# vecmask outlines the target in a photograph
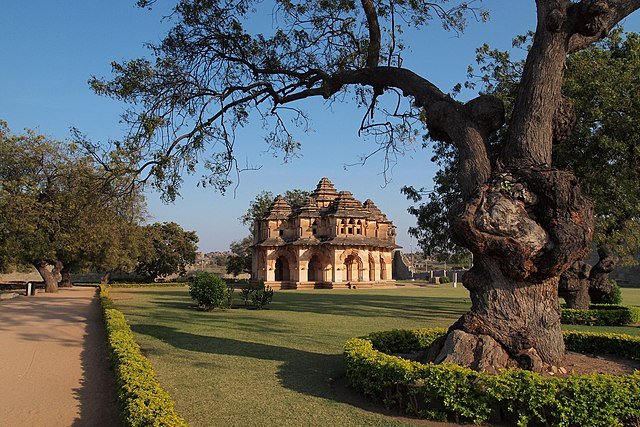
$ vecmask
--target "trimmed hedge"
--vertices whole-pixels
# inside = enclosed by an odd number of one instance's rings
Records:
[[[589,310],[579,309],[574,309],[562,308],[562,324],[590,325],[591,326],[621,326],[631,324],[640,323],[640,307],[630,307],[617,305],[599,304],[591,304]]]
[[[140,427],[145,426],[162,427],[187,427],[186,422],[175,413],[173,401],[168,393],[162,389],[148,360],[142,355],[131,330],[122,313],[114,307],[113,303],[108,296],[108,288],[100,285],[100,299],[106,326],[109,352],[111,364],[115,372],[122,420],[125,426]]]
[[[369,397],[382,401],[387,407],[396,408],[405,413],[428,419],[480,422],[499,422],[518,425],[599,426],[635,425],[640,422],[640,371],[630,375],[617,376],[599,374],[583,375],[570,375],[564,378],[548,377],[524,370],[506,370],[493,376],[453,364],[424,364],[383,353],[380,349],[390,352],[403,353],[427,348],[437,338],[447,332],[443,329],[422,329],[411,331],[391,331],[374,333],[365,338],[354,338],[346,342],[344,356],[348,379],[352,387]],[[592,352],[596,348],[640,360],[640,337],[570,331],[564,333],[567,348],[576,351]]]

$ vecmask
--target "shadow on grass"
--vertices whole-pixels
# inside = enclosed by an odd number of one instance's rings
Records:
[[[177,348],[190,351],[220,355],[238,356],[262,360],[283,362],[278,371],[278,378],[282,386],[298,392],[319,397],[333,399],[330,384],[333,379],[344,375],[341,354],[329,355],[310,352],[283,347],[219,337],[204,336],[180,331],[174,328],[158,325],[140,324],[131,326],[134,332],[153,337]]]
[[[398,290],[399,294],[393,296],[393,291],[382,294],[373,294],[369,293],[334,291],[326,293],[288,292],[277,292],[274,296],[273,302],[266,308],[271,311],[294,312],[363,317],[387,317],[413,319],[422,321],[426,320],[447,318],[456,319],[470,308],[470,298],[442,297],[407,295]],[[170,309],[184,309],[193,306],[194,302],[190,299],[186,290],[159,291],[151,289],[137,292],[147,294],[154,297],[148,303]],[[237,294],[233,304],[238,307],[243,305]]]
[[[417,296],[402,294],[394,295],[390,293],[379,294],[360,293],[356,292],[352,293],[337,292],[312,295],[299,293],[279,293],[274,296],[274,300],[269,309],[275,310],[361,317],[386,317],[416,319],[452,317],[456,318],[468,310],[471,302],[468,298],[444,298],[424,296]]]

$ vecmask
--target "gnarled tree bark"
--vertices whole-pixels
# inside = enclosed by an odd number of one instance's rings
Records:
[[[60,270],[62,267],[61,263],[57,264],[55,261],[49,260],[36,260],[31,263],[36,269],[43,279],[45,283],[45,292],[49,293],[53,293],[58,292],[58,281],[56,271],[57,266]],[[52,270],[48,270],[50,266],[54,266]]]
[[[589,292],[590,283],[589,278],[589,274],[591,269],[590,265],[582,261],[576,261],[569,269],[564,272],[560,278],[559,287],[559,296],[564,298],[568,308],[573,309],[589,309],[591,300]]]
[[[60,271],[61,278],[60,285],[58,286],[65,288],[69,288],[73,287],[73,283],[71,275],[71,266],[67,265],[64,265]]]
[[[605,297],[609,295],[613,290],[613,285],[610,280],[609,275],[615,268],[619,262],[619,258],[609,247],[600,247],[598,250],[599,260],[591,269],[589,279],[590,285],[588,290],[591,300],[595,303],[602,303]]]

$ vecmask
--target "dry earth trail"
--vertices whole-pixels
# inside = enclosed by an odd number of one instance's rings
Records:
[[[94,288],[60,289],[58,294],[39,293],[36,297],[19,297],[0,302],[0,427],[59,426],[120,426],[117,406],[114,375],[109,368],[106,346],[106,338],[98,299]]]

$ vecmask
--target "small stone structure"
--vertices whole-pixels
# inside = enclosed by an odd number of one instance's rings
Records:
[[[264,281],[274,289],[301,289],[308,288],[367,287],[394,284],[393,275],[392,252],[398,247],[395,242],[395,227],[370,199],[361,204],[349,191],[338,192],[327,177],[321,179],[305,205],[293,210],[283,197],[277,196],[267,214],[254,228],[254,239],[252,249],[252,279]]]

